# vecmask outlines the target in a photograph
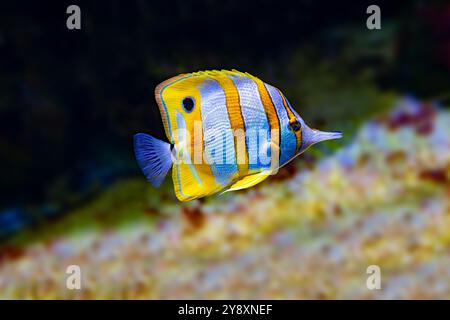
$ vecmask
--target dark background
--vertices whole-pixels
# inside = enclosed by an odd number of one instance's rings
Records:
[[[39,216],[55,216],[65,208],[76,205],[120,177],[140,174],[134,159],[132,137],[135,132],[146,132],[164,140],[163,130],[153,93],[157,84],[179,73],[211,69],[236,69],[249,72],[282,89],[288,97],[299,98],[303,104],[294,104],[301,114],[309,114],[309,122],[321,124],[333,122],[333,118],[315,115],[307,86],[302,87],[302,78],[290,72],[292,57],[299,52],[311,70],[323,61],[332,61],[336,67],[331,72],[350,74],[367,71],[377,88],[415,95],[422,99],[445,98],[450,84],[450,59],[449,8],[444,2],[402,1],[363,2],[321,1],[288,2],[276,1],[176,1],[17,1],[0,4],[0,209],[5,209],[0,216],[3,226],[15,219],[36,220]],[[383,28],[395,27],[389,35],[394,47],[390,56],[364,53],[364,48],[376,52],[383,49],[383,40],[374,40],[369,48],[360,45],[349,49],[349,33],[371,34],[365,27],[367,16],[366,9],[369,4],[378,4],[381,8]],[[66,25],[66,7],[77,3],[81,8],[81,30],[67,30]],[[297,90],[296,82],[304,92]]]

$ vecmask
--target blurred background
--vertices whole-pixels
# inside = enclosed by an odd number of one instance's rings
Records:
[[[372,2],[312,1],[191,1],[85,1],[18,1],[0,4],[0,299],[99,299],[160,299],[231,298],[237,299],[450,298],[450,61],[450,5],[445,1],[382,1]],[[132,143],[133,133],[144,132],[165,140],[159,113],[153,94],[155,86],[175,74],[214,69],[235,69],[248,72],[281,89],[306,122],[322,130],[343,130],[344,138],[314,146],[267,181],[251,189],[182,204],[176,200],[170,178],[157,190],[145,181],[135,161]],[[82,271],[82,290],[68,290],[65,285],[67,265],[78,264]],[[382,271],[382,290],[371,290],[366,287],[366,267],[376,263]],[[81,7],[81,30],[66,29],[66,8],[73,3]],[[381,30],[366,29],[367,8],[372,3],[381,7]]]

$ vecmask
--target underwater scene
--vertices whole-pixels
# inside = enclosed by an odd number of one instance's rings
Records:
[[[0,172],[0,299],[450,299],[450,5],[446,1],[426,2],[419,1],[379,2],[381,26],[369,30],[367,8],[371,3],[347,3],[299,1],[294,4],[263,0],[257,3],[225,2],[220,6],[213,1],[174,1],[170,8],[164,2],[108,1],[108,5],[86,1],[1,4],[0,19]],[[142,173],[135,156],[132,136],[141,131],[167,142],[154,91],[158,84],[172,77],[198,71],[223,69],[245,71],[280,89],[295,110],[311,127],[328,131],[340,130],[344,137],[314,145],[259,184],[246,189],[215,194],[188,201],[177,200],[170,172],[160,187],[153,187]],[[66,8],[77,3],[81,16],[80,28],[68,29]],[[79,288],[71,288],[68,281],[74,266],[80,271]],[[369,282],[374,269],[380,276],[378,284]]]

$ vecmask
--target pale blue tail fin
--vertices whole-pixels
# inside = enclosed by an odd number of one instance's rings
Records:
[[[134,134],[134,146],[136,159],[147,180],[155,187],[160,186],[172,165],[172,161],[170,144],[143,133]]]

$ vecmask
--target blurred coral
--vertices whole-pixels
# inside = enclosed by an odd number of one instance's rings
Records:
[[[302,169],[287,167],[282,179],[272,179],[256,188],[186,204],[177,203],[164,192],[152,189],[140,178],[117,184],[82,208],[69,213],[43,230],[31,232],[14,239],[0,250],[0,298],[73,298],[77,299],[126,298],[146,299],[167,298],[299,299],[368,298],[450,298],[450,183],[450,113],[436,107],[432,108],[409,97],[401,100],[393,111],[362,126],[348,145]],[[65,289],[66,266],[77,263],[82,269],[82,291]],[[369,291],[366,287],[366,267],[372,264],[380,265],[382,275],[382,290]],[[433,128],[425,133],[417,130],[416,124],[426,121]]]

